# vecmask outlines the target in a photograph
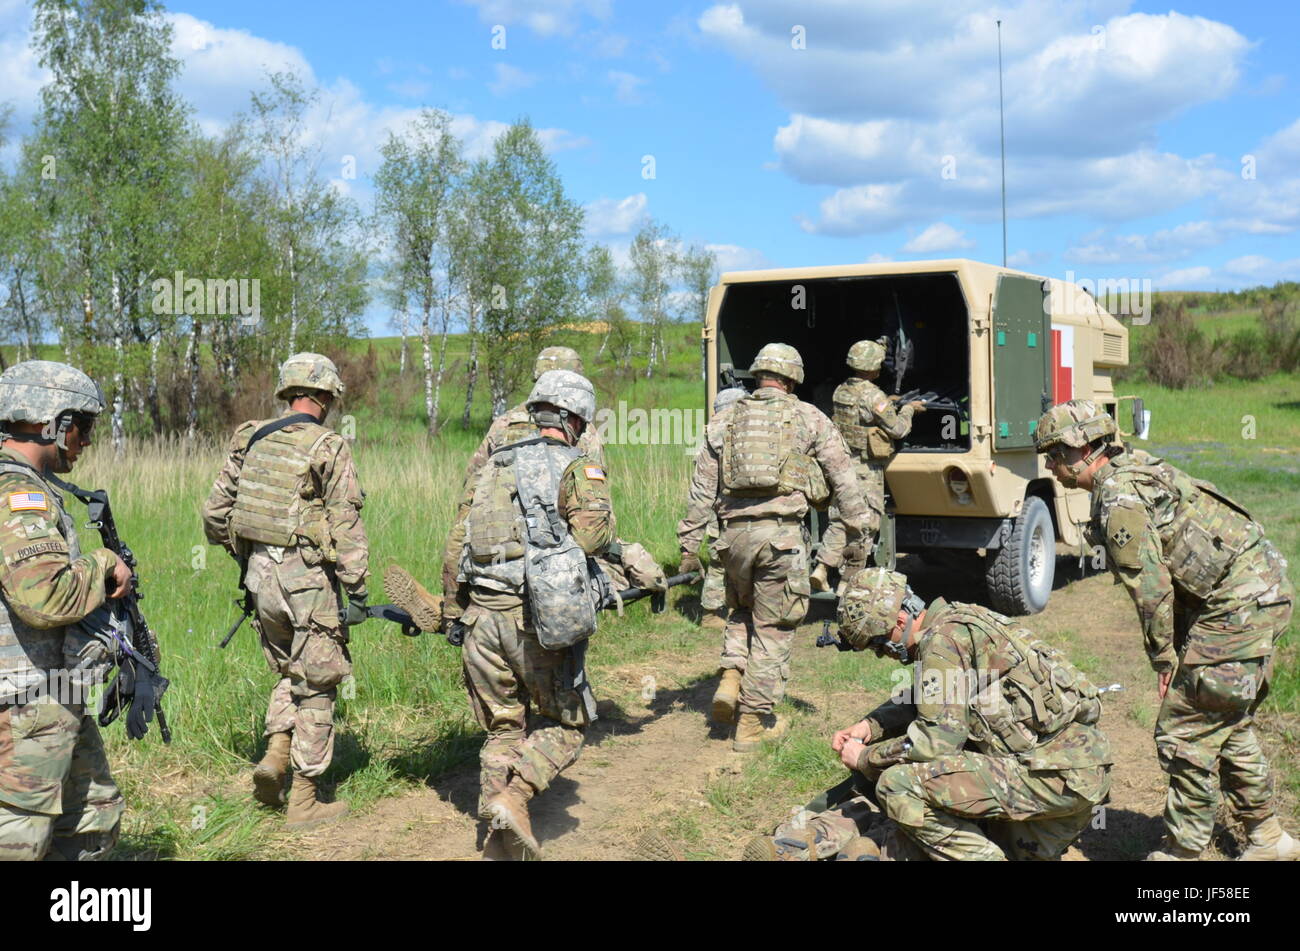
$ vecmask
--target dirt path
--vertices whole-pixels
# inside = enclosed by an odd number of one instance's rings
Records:
[[[792,807],[777,791],[767,802],[748,801],[741,815],[710,802],[710,790],[741,774],[746,760],[706,724],[715,662],[713,638],[704,638],[690,658],[666,664],[662,658],[593,675],[598,693],[606,697],[581,757],[533,806],[533,826],[548,860],[637,858],[637,841],[646,829],[662,830],[693,858],[692,839],[707,857],[738,857],[744,836],[775,825]],[[1093,576],[1058,588],[1047,611],[1029,623],[1049,640],[1061,642],[1100,685],[1120,683],[1124,690],[1107,695],[1103,722],[1115,756],[1111,800],[1095,828],[1090,828],[1066,857],[1075,860],[1129,860],[1141,858],[1161,837],[1165,779],[1157,764],[1151,732],[1157,707],[1153,676],[1143,654],[1130,600],[1107,576]],[[477,772],[464,770],[436,779],[426,788],[388,800],[335,826],[294,840],[293,855],[323,859],[476,859]],[[798,698],[795,728],[825,731],[825,722],[849,721],[874,699],[860,689],[820,692],[807,686],[835,652],[815,650],[813,624],[801,629],[792,664],[791,696]],[[953,585],[951,573],[910,564],[917,589],[928,598]],[[1264,735],[1271,757],[1295,757],[1276,740],[1282,726],[1294,731],[1297,724],[1272,722]],[[1292,828],[1295,803],[1284,791],[1283,821]],[[649,675],[658,682],[651,700],[641,693]],[[1234,843],[1220,835],[1215,842],[1231,855]],[[953,591],[951,596],[974,600],[975,591]],[[863,664],[884,663],[863,655]]]

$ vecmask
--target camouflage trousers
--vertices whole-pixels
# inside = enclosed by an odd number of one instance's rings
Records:
[[[464,681],[475,722],[489,734],[480,753],[480,817],[487,818],[486,802],[504,789],[516,774],[541,794],[560,773],[577,759],[583,744],[587,718],[580,694],[573,689],[565,670],[572,651],[544,649],[526,623],[523,606],[518,596],[490,592],[477,587],[471,589],[471,604],[461,619],[468,628],[462,651]]]
[[[709,561],[705,573],[701,590],[701,608],[708,613],[724,607],[726,603],[725,592],[725,573],[717,550],[718,530],[715,523],[708,528],[706,535]]]
[[[864,551],[868,556],[878,536],[885,512],[885,465],[881,463],[858,462],[854,469],[867,506],[861,543]],[[847,535],[845,526],[840,518],[837,506],[832,504],[828,511],[829,524],[822,536],[817,560],[830,568],[838,568],[843,564]]]
[[[26,704],[0,704],[0,860],[91,860],[105,857],[115,844],[126,803],[112,779],[100,734],[93,716],[86,715],[84,704],[61,704],[47,698]]]
[[[1182,847],[1199,853],[1210,844],[1221,786],[1235,814],[1242,819],[1265,819],[1272,815],[1272,782],[1268,762],[1253,728],[1253,713],[1266,694],[1273,661],[1271,656],[1250,661],[1236,661],[1212,665],[1180,666],[1170,684],[1156,721],[1155,738],[1160,764],[1169,777],[1164,819],[1169,836]]]
[[[801,520],[793,517],[732,518],[723,527],[716,548],[725,573],[726,606],[729,610],[720,664],[723,669],[737,669],[743,673],[738,706],[741,712],[769,713],[784,695],[795,628],[805,618],[810,596],[807,539]]]
[[[924,763],[899,763],[882,771],[875,792],[885,813],[926,857],[937,860],[1048,860],[1058,858],[1093,819],[1096,807],[1105,800],[1110,788],[1109,766],[1034,772],[1013,758],[964,752],[945,755]]]
[[[305,564],[300,549],[279,549],[261,545],[250,555],[245,583],[254,596],[256,611],[254,625],[260,635],[264,656],[271,670],[280,675],[269,700],[265,723],[265,734],[291,733],[291,758],[294,770],[305,777],[320,777],[331,763],[334,743],[334,709],[338,684],[352,673],[346,630],[340,623],[338,598],[322,566]]]

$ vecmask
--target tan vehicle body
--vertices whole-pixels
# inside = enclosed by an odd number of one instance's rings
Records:
[[[922,551],[932,548],[992,549],[1032,495],[1049,506],[1056,538],[1077,555],[1085,545],[1080,526],[1088,517],[1089,493],[1060,488],[1032,447],[1032,429],[1044,405],[1075,397],[1091,398],[1116,409],[1112,370],[1128,363],[1128,330],[1076,285],[965,259],[726,272],[711,292],[703,335],[707,351],[707,407],[712,405],[723,364],[731,363],[743,378],[753,351],[772,337],[798,346],[810,376],[799,394],[829,412],[829,391],[851,373],[843,358],[852,340],[877,337],[891,325],[910,326],[918,361],[926,366],[903,376],[900,389],[936,383],[947,384],[961,401],[960,437],[940,444],[911,446],[905,439],[885,472],[899,526],[898,550]],[[998,372],[1020,374],[1019,408],[1008,423],[1008,407],[999,407]],[[876,384],[891,394],[895,382],[887,362]],[[916,427],[937,425],[934,409],[916,416]],[[780,302],[787,298],[804,304],[790,308],[786,330]],[[1034,293],[1041,293],[1038,316],[1033,315]],[[1016,305],[1020,323],[1009,322]]]

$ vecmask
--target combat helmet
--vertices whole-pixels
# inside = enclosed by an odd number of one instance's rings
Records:
[[[859,340],[851,346],[846,357],[846,364],[853,369],[863,371],[874,371],[879,370],[885,356],[885,346],[878,340]]]
[[[5,438],[22,440],[29,435],[10,432],[6,423],[16,422],[44,424],[39,440],[55,443],[61,451],[67,449],[65,435],[74,415],[96,417],[105,410],[106,402],[100,386],[83,372],[65,363],[39,360],[17,363],[0,374],[0,434]],[[90,427],[81,425],[84,436]]]
[[[750,372],[766,371],[777,374],[792,380],[797,384],[804,381],[804,368],[802,359],[798,351],[791,345],[779,343],[769,343],[761,348],[750,367]]]
[[[535,423],[540,427],[550,427],[563,428],[572,435],[567,423],[570,415],[578,417],[588,424],[593,421],[596,409],[594,388],[587,378],[571,370],[551,370],[542,374],[535,384],[526,401],[526,405]],[[542,402],[558,407],[558,412],[533,408]]]
[[[533,376],[534,381],[538,381],[544,373],[551,370],[568,370],[578,374],[584,374],[584,367],[581,357],[574,349],[562,346],[549,346],[542,349],[537,356],[534,367]]]
[[[728,387],[718,390],[713,403],[713,411],[715,415],[746,396],[746,391],[741,387],[735,386],[733,387]]]
[[[901,609],[914,618],[921,615],[925,603],[914,594],[903,574],[881,567],[861,569],[851,576],[838,608],[838,624],[841,638],[855,650],[873,649],[879,657],[888,654],[905,663],[909,662],[906,645],[889,640]]]
[[[304,352],[290,355],[281,366],[275,396],[279,399],[290,400],[292,394],[302,391],[322,391],[330,393],[337,398],[343,395],[345,387],[334,363],[327,357],[316,353]]]
[[[1117,434],[1117,427],[1114,419],[1093,401],[1086,399],[1073,399],[1054,406],[1045,412],[1038,421],[1034,433],[1036,452],[1043,453],[1058,445],[1081,448],[1101,438],[1109,439]]]

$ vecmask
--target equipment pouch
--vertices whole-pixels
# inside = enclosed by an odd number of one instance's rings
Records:
[[[894,440],[879,426],[867,427],[867,453],[869,458],[875,460],[888,460],[894,455],[895,445]]]
[[[1249,530],[1250,523],[1237,513],[1209,501],[1212,497],[1200,495],[1170,526],[1166,543],[1166,559],[1171,575],[1185,589],[1194,596],[1203,600],[1211,595],[1235,558],[1252,541]]]
[[[783,495],[797,490],[804,495],[810,505],[820,510],[824,510],[830,500],[830,489],[820,465],[815,458],[803,453],[789,452],[781,463],[778,490]]]
[[[580,547],[570,541],[554,548],[529,548],[525,560],[525,579],[533,623],[540,644],[546,649],[558,649],[570,646],[591,636],[596,630],[596,609],[586,555]]]

